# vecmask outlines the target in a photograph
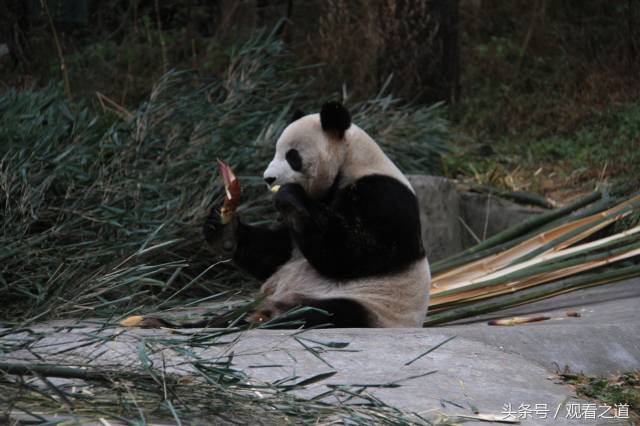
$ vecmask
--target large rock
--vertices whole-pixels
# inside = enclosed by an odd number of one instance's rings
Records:
[[[428,259],[434,261],[451,256],[463,250],[461,225],[459,219],[462,215],[460,209],[460,197],[453,181],[442,177],[417,175],[411,175],[409,179],[417,195],[420,208],[420,217],[422,228],[422,237]]]
[[[442,331],[482,342],[509,352],[516,353],[553,371],[563,371],[582,372],[589,375],[610,375],[615,373],[640,370],[640,277],[628,280],[580,290],[529,304],[461,320],[454,324],[436,328]],[[537,316],[548,316],[549,320],[516,326],[490,326],[486,323],[491,319],[526,315]],[[577,313],[579,317],[566,316],[569,311]]]
[[[541,209],[527,207],[499,198],[494,195],[463,192],[459,192],[455,181],[443,177],[422,175],[409,175],[408,178],[414,189],[418,198],[423,240],[428,257],[431,262],[437,261],[451,256],[528,218],[532,215],[541,213]]]
[[[483,240],[496,234],[531,217],[533,215],[538,214],[543,210],[536,208],[526,207],[498,197],[494,195],[468,192],[462,192],[459,194],[461,206],[460,208],[462,218],[469,229],[473,230],[474,235],[467,231],[461,234],[462,244],[465,248],[477,244],[478,240]]]
[[[148,355],[152,362],[178,374],[191,374],[189,359],[174,351],[162,348],[168,342],[206,360],[228,360],[232,353],[233,365],[257,379],[272,382],[297,376],[297,381],[333,370],[336,374],[305,388],[299,396],[310,397],[326,391],[328,385],[368,385],[367,390],[386,403],[406,410],[419,412],[423,417],[433,419],[439,414],[451,417],[473,415],[476,408],[482,415],[501,416],[506,404],[516,411],[521,406],[539,406],[549,410],[546,419],[541,417],[543,413],[529,415],[521,424],[601,424],[610,421],[603,419],[568,418],[568,410],[577,406],[584,409],[588,403],[575,397],[571,388],[554,380],[554,372],[566,370],[602,375],[640,370],[640,278],[586,289],[530,304],[459,321],[453,325],[422,329],[348,329],[293,331],[258,330],[214,338],[189,339],[191,331],[185,330],[173,335],[168,330],[122,329],[101,326],[100,321],[83,322],[61,321],[32,326],[28,329],[36,336],[43,332],[47,337],[26,349],[2,353],[2,362],[50,362],[60,364],[87,364],[127,370],[140,367],[139,344],[143,340],[157,349]],[[533,314],[550,316],[550,320],[510,327],[488,326],[487,320],[498,317]],[[29,339],[31,334],[0,337],[4,347],[16,346],[20,338]],[[347,344],[345,348],[333,348],[322,343],[339,342]],[[567,311],[579,312],[580,317],[567,317]],[[434,347],[453,336],[457,337],[439,347]],[[599,414],[603,404],[597,403]],[[622,420],[615,424],[627,424]]]
[[[176,374],[194,374],[189,358],[168,347],[163,349],[162,339],[170,338],[176,346],[180,338],[184,340],[182,347],[198,359],[219,360],[245,372],[254,379],[267,382],[288,381],[297,382],[323,373],[336,372],[332,376],[309,385],[297,393],[303,397],[313,397],[322,394],[336,385],[350,387],[355,391],[364,389],[390,406],[421,414],[422,418],[435,420],[439,417],[454,417],[484,415],[498,419],[506,417],[509,405],[514,413],[523,404],[531,406],[538,404],[548,409],[545,420],[541,413],[528,415],[523,424],[584,424],[581,419],[567,419],[565,404],[587,403],[576,398],[572,389],[549,378],[549,371],[519,355],[507,352],[470,339],[459,337],[441,344],[456,335],[444,330],[424,329],[349,329],[294,331],[256,330],[238,335],[229,335],[192,346],[187,335],[171,335],[168,331],[131,329],[125,331],[98,327],[85,323],[55,330],[44,327],[33,327],[34,332],[54,333],[29,349],[6,354],[3,360],[13,362],[42,361],[70,364],[88,364],[131,371],[150,362]],[[156,348],[141,359],[139,353],[141,340]],[[87,334],[97,337],[94,344],[77,344],[87,341]],[[331,342],[345,344],[344,348],[338,349],[325,345]]]

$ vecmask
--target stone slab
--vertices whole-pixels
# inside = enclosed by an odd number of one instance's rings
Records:
[[[461,234],[461,239],[463,247],[468,248],[478,243],[478,240],[482,241],[494,235],[526,220],[533,215],[538,214],[544,210],[539,208],[527,207],[498,197],[494,195],[468,192],[460,192],[460,213],[465,225],[464,230]]]
[[[606,375],[621,372],[640,370],[640,277],[628,280],[580,290],[522,306],[459,321],[455,324],[433,328],[488,344],[499,349],[518,354],[552,371],[562,371],[566,368],[574,372],[581,372],[591,375]],[[492,319],[528,315],[538,315],[551,316],[550,320],[513,326],[490,326],[486,323]],[[580,314],[579,318],[566,316],[570,310]]]
[[[460,198],[454,181],[446,178],[434,176],[413,175],[408,177],[416,193],[420,209],[420,219],[422,227],[422,237],[427,257],[432,261],[443,259],[458,253],[464,249],[462,237],[463,229],[459,220],[461,216],[460,207]]]
[[[259,380],[271,381],[293,378],[297,381],[322,373],[336,371],[336,375],[310,385],[301,392],[301,396],[315,396],[328,390],[327,385],[368,386],[367,391],[389,404],[434,420],[442,417],[474,416],[476,411],[483,415],[503,416],[509,403],[514,411],[523,403],[548,409],[547,419],[531,415],[521,424],[585,424],[583,419],[571,419],[567,417],[568,404],[584,404],[588,402],[576,398],[571,388],[557,382],[543,366],[511,351],[505,351],[476,340],[458,336],[420,358],[416,358],[455,335],[452,330],[435,329],[345,329],[294,331],[258,330],[222,337],[218,343],[204,348],[191,347],[199,357],[224,360],[233,353],[233,365]],[[50,362],[63,362],[69,364],[90,362],[94,365],[129,369],[140,365],[137,347],[141,337],[151,343],[155,337],[168,337],[166,330],[127,329],[115,339],[101,345],[78,345],[89,335],[108,335],[123,332],[118,328],[101,329],[88,323],[86,328],[70,328],[62,330],[31,347],[31,352],[21,351],[3,355],[2,360],[16,362],[35,361],[34,353]],[[165,362],[169,371],[185,375],[190,371],[176,351],[162,350],[149,355],[152,362]],[[343,349],[331,349],[321,343],[342,342],[349,344]],[[400,387],[378,387],[394,382]],[[35,327],[36,332],[47,328]]]
[[[502,231],[544,210],[537,208],[527,207],[492,195],[457,191],[457,181],[438,176],[411,175],[407,176],[415,191],[419,203],[423,242],[428,259],[433,262],[449,257],[501,231]]]

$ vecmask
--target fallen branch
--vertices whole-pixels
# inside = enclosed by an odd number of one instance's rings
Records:
[[[116,373],[108,373],[104,371],[91,370],[80,368],[67,367],[58,365],[42,364],[14,363],[0,362],[0,370],[6,374],[19,375],[30,375],[61,378],[68,379],[78,379],[90,381],[110,381]],[[130,376],[136,373],[127,372],[127,379],[130,380],[134,377]]]
[[[485,185],[475,184],[471,184],[468,188],[470,191],[479,193],[490,194],[522,204],[533,205],[548,209],[557,207],[548,199],[538,194],[520,191],[513,191],[501,188]]]

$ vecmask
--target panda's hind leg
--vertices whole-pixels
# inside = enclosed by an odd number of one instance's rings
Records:
[[[281,302],[266,302],[247,318],[248,323],[259,324],[272,321],[270,328],[297,328],[303,323],[305,328],[365,328],[372,327],[371,315],[365,307],[356,301],[344,298],[313,299],[302,297],[295,297],[295,301]],[[312,309],[301,309],[297,312],[296,308],[314,308]],[[282,314],[293,311],[286,315]]]

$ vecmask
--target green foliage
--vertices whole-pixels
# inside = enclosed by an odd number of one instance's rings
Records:
[[[201,235],[201,224],[211,208],[220,206],[223,193],[216,171],[216,158],[224,158],[239,174],[245,195],[239,212],[245,217],[269,221],[271,214],[270,194],[265,190],[260,175],[272,156],[275,140],[292,115],[293,105],[307,111],[317,111],[324,100],[299,95],[307,92],[308,80],[295,79],[301,72],[292,65],[282,43],[268,33],[259,33],[230,53],[230,64],[224,79],[200,80],[191,72],[171,72],[159,80],[147,100],[132,112],[121,109],[99,113],[82,102],[70,102],[54,87],[33,91],[7,91],[0,99],[0,140],[0,183],[3,199],[0,244],[0,298],[5,302],[0,309],[0,318],[31,318],[37,315],[53,317],[73,315],[106,316],[179,305],[196,298],[230,290],[236,291],[253,282],[226,265],[212,265]],[[413,108],[401,105],[390,96],[382,94],[367,101],[350,105],[356,122],[374,135],[405,171],[426,172],[437,169],[439,153],[445,151],[446,123],[439,117],[438,108]]]
[[[561,2],[539,2],[507,1],[461,4],[460,41],[462,96],[460,102],[448,110],[459,133],[468,137],[458,143],[465,154],[449,164],[452,174],[468,176],[483,183],[489,178],[493,184],[516,190],[540,192],[559,203],[592,189],[601,181],[628,182],[631,192],[640,188],[637,127],[640,89],[638,50],[638,21],[640,9],[638,2],[620,2],[615,5],[599,0],[584,4],[575,1]],[[491,153],[477,149],[477,143],[491,148]]]
[[[595,116],[572,134],[558,135],[542,138],[527,145],[528,157],[541,162],[562,158],[575,168],[584,167],[594,167],[600,169],[607,163],[612,167],[626,167],[640,171],[637,167],[640,162],[640,152],[637,148],[640,142],[640,104],[632,104],[623,108],[612,108]]]
[[[640,185],[640,102],[606,108],[602,111],[591,110],[587,117],[572,125],[572,129],[560,130],[533,126],[519,133],[499,135],[489,143],[474,150],[474,146],[458,151],[460,155],[445,158],[447,169],[473,177],[477,182],[499,185],[517,185],[517,189],[543,193],[552,188],[565,191],[570,198],[581,192],[593,190],[598,184],[606,180],[616,187],[624,189],[623,193],[628,194],[638,191]],[[552,180],[555,184],[549,188],[545,186],[544,179]],[[484,154],[481,149],[490,147],[489,154]],[[474,113],[478,116],[487,112]]]
[[[575,374],[563,374],[562,378],[569,383],[575,386],[578,394],[586,397],[595,399],[611,406],[619,404],[628,404],[630,412],[635,412],[636,417],[640,408],[640,373],[636,372],[630,372],[618,376],[606,377],[591,377]]]
[[[414,412],[388,405],[374,392],[376,388],[396,388],[411,380],[435,373],[431,371],[418,375],[400,377],[388,382],[365,384],[334,383],[337,371],[323,359],[325,351],[345,350],[353,353],[348,341],[326,342],[297,335],[295,339],[308,353],[306,363],[318,362],[312,375],[300,376],[297,371],[270,374],[275,379],[267,381],[257,368],[287,368],[269,363],[272,347],[257,347],[235,353],[241,335],[238,329],[208,329],[189,334],[117,332],[111,327],[97,328],[85,323],[59,328],[31,327],[27,336],[22,330],[2,331],[0,353],[29,353],[28,358],[13,362],[11,356],[0,361],[0,418],[6,424],[117,424],[140,425],[173,424],[177,425],[240,424],[276,425],[286,424],[311,425],[325,424],[405,426],[442,425],[460,424],[456,415],[448,417],[438,412]],[[247,366],[238,365],[237,359],[248,355],[258,363]]]

